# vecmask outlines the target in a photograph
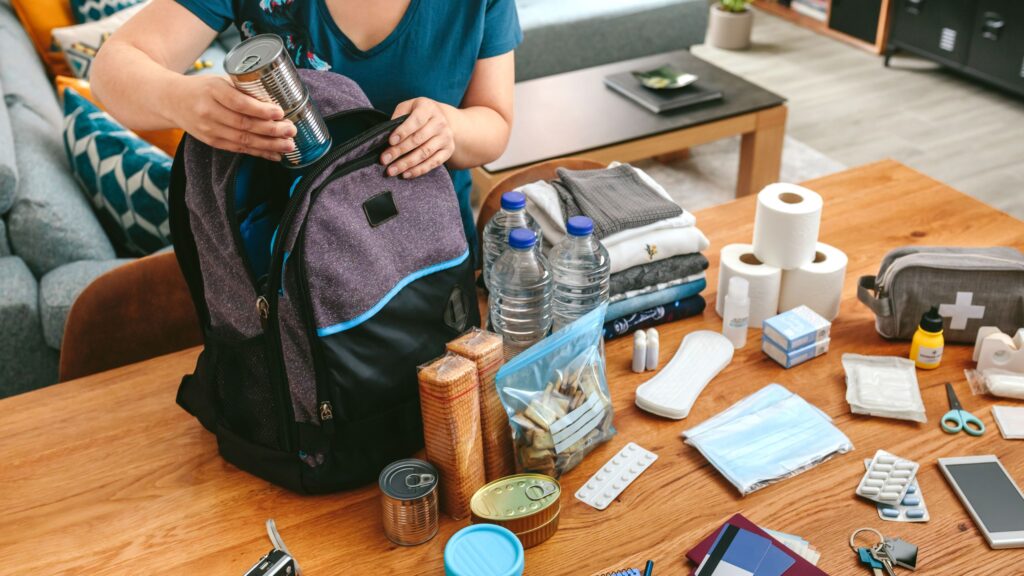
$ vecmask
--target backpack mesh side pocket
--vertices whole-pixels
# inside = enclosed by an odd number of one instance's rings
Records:
[[[242,439],[270,448],[279,448],[283,446],[280,419],[282,407],[269,372],[267,358],[268,352],[265,337],[261,335],[246,340],[232,341],[214,336],[208,338],[206,347],[213,347],[216,351],[210,376],[220,408],[220,418],[223,424]]]

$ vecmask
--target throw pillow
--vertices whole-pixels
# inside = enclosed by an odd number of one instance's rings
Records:
[[[153,131],[137,131],[138,136],[173,157],[176,153],[179,143],[183,136],[183,131],[179,129],[168,129]],[[70,88],[82,97],[88,100],[98,107],[102,109],[102,105],[94,98],[88,81],[65,76],[58,76],[55,80],[58,94],[65,94],[65,89]]]
[[[144,0],[69,0],[76,19],[79,23],[91,22],[101,20],[125,9],[135,5]]]
[[[60,50],[53,47],[51,31],[56,28],[75,24],[75,20],[68,0],[11,0],[11,4],[23,26],[32,38],[35,48],[46,64],[52,75],[71,75],[70,71]]]
[[[58,27],[52,30],[52,40],[55,47],[63,51],[67,63],[75,77],[82,78],[88,78],[91,63],[103,42],[126,22],[144,7],[145,0],[103,19],[75,25]]]
[[[168,216],[168,192],[172,162],[171,158],[123,127],[107,114],[71,89],[64,91],[64,144],[73,172],[107,229],[125,252],[139,256],[147,255],[171,244]]]

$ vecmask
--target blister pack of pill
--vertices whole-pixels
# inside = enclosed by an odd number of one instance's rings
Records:
[[[876,503],[877,512],[880,518],[884,520],[899,522],[926,522],[931,519],[916,476],[909,486],[903,499],[897,504],[890,504]],[[871,459],[864,459],[865,468],[870,468]]]
[[[898,504],[903,500],[909,487],[914,480],[919,467],[916,462],[898,457],[883,450],[878,450],[871,460],[867,470],[856,490],[856,494],[876,502],[886,504]]]
[[[615,456],[611,459],[576,492],[575,497],[590,506],[599,510],[605,510],[617,496],[659,457],[655,453],[646,450],[634,443],[630,442]]]

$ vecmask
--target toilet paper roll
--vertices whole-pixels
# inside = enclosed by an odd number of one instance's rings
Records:
[[[782,272],[779,268],[764,264],[754,255],[751,244],[731,244],[722,248],[720,255],[720,263],[716,304],[716,312],[723,317],[724,300],[729,284],[729,279],[736,275],[748,280],[750,305],[749,318],[749,327],[760,328],[763,321],[777,314]]]
[[[765,187],[758,195],[753,237],[753,252],[762,263],[784,269],[795,269],[813,260],[818,237],[823,200],[816,192],[794,184],[778,183]]]
[[[823,243],[818,243],[812,261],[796,269],[782,271],[781,287],[779,301],[779,314],[802,305],[806,305],[818,314],[830,321],[838,315],[848,258],[841,250]]]

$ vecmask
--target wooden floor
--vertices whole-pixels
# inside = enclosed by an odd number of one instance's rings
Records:
[[[752,49],[735,53],[703,46],[693,46],[693,53],[788,98],[790,107],[787,134],[851,167],[885,158],[894,158],[991,205],[1024,219],[1024,101],[936,67],[925,61],[907,56],[894,57],[892,69],[883,68],[882,58],[763,13],[756,13]]]

